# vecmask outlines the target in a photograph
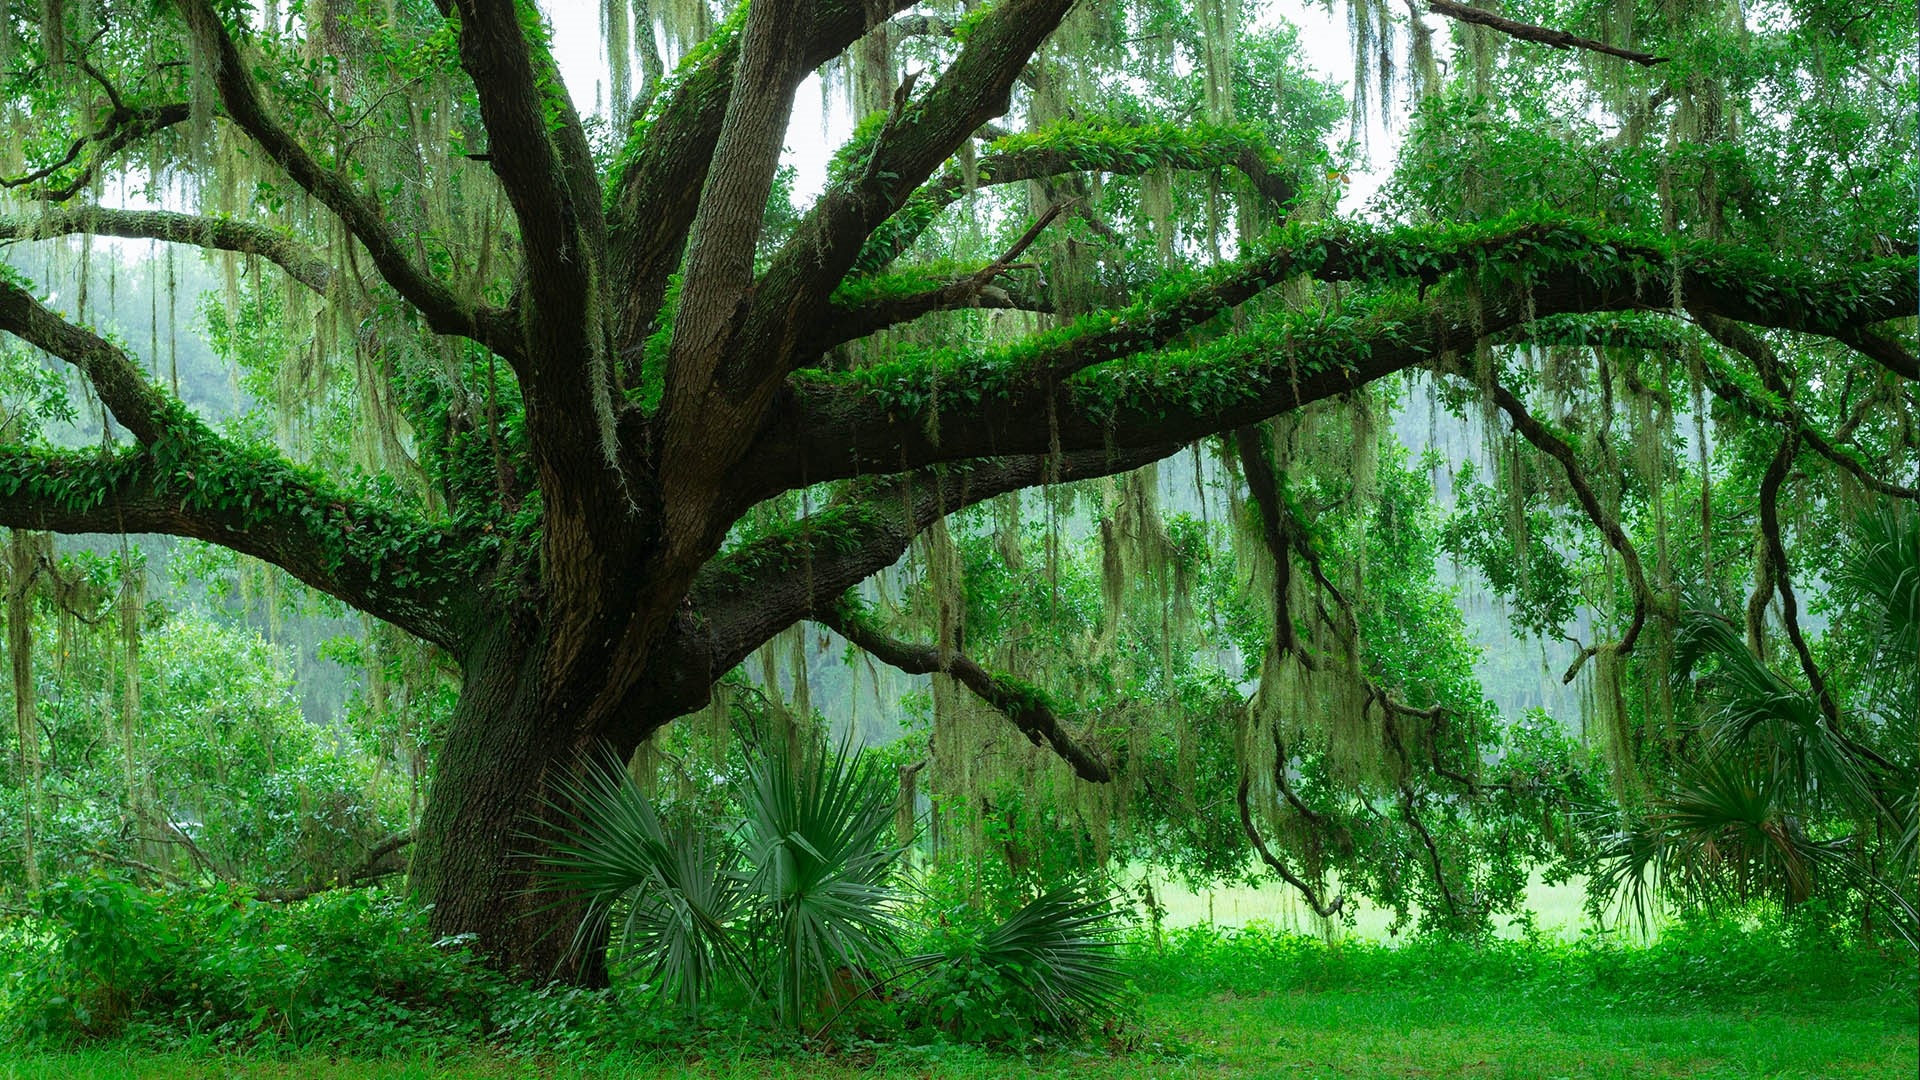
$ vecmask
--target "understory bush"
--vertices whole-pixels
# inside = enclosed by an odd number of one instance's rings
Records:
[[[375,890],[339,890],[287,905],[266,903],[228,885],[151,891],[101,873],[54,882],[42,893],[39,917],[11,919],[0,933],[0,1040],[68,1043],[119,1035],[146,1044],[209,1047],[317,1047],[386,1052],[493,1035],[535,1041],[586,1025],[592,1009],[554,992],[524,988],[483,967],[461,939],[434,939],[423,912],[396,894]]]

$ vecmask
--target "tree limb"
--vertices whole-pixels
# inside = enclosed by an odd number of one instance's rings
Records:
[[[1670,62],[1671,58],[1657,56],[1614,46],[1566,32],[1515,21],[1484,10],[1445,0],[1426,0],[1430,11],[1458,21],[1485,26],[1514,38],[1562,49],[1583,49],[1616,57],[1642,66],[1651,67]]]
[[[485,559],[455,537],[394,512],[367,505],[286,464],[216,443],[185,443],[171,433],[152,447],[107,454],[0,447],[0,526],[64,533],[162,534],[200,539],[275,564],[310,586],[458,653],[475,593],[475,568]]]
[[[1536,225],[1493,238],[1480,231],[1451,249],[1421,229],[1400,239],[1297,241],[1296,272],[1352,273],[1360,281],[1425,283],[1427,275],[1442,278],[1449,258],[1467,266],[1513,259],[1521,284],[1468,297],[1431,296],[1417,304],[1407,292],[1375,292],[1328,310],[1266,313],[1237,334],[1173,353],[1136,357],[1139,344],[1191,322],[1170,314],[1183,300],[1091,315],[1060,335],[1061,344],[1037,354],[1028,346],[958,364],[914,358],[845,373],[798,372],[737,474],[743,483],[765,483],[761,497],[799,484],[978,457],[1190,441],[1332,396],[1392,372],[1470,350],[1480,339],[1558,312],[1668,311],[1673,254],[1613,244],[1582,225]],[[1747,258],[1723,258],[1723,250],[1699,245],[1677,260],[1692,304],[1743,321],[1832,336],[1841,326],[1880,322],[1920,303],[1912,259],[1866,263],[1826,280],[1812,280],[1782,263],[1762,269]],[[1063,354],[1074,378],[1048,378]],[[1077,344],[1111,335],[1111,350]],[[1187,294],[1195,302],[1219,284]],[[1169,313],[1158,331],[1147,324]]]
[[[232,219],[201,216],[163,210],[131,210],[94,206],[68,208],[30,218],[0,218],[0,242],[36,240],[79,233],[154,240],[258,256],[278,265],[297,282],[324,296],[337,279],[337,270],[313,248],[283,232],[269,227]]]
[[[1838,441],[1821,433],[1792,402],[1779,398],[1769,401],[1748,390],[1717,358],[1709,354],[1703,365],[1704,383],[1717,396],[1751,415],[1792,429],[1816,452],[1865,486],[1886,496],[1920,502],[1920,488],[1880,478]],[[1778,362],[1766,342],[1734,321],[1696,310],[1688,312],[1696,324],[1718,344],[1752,362],[1761,371]]]
[[[822,340],[801,349],[803,355],[816,355],[844,342],[859,339],[933,312],[975,308],[1031,309],[994,283],[995,279],[1022,265],[1015,261],[1069,205],[1062,203],[1050,207],[1004,254],[979,270],[916,293],[850,305],[836,304]]]
[[[1066,730],[1042,689],[1007,675],[992,673],[973,659],[957,651],[903,641],[883,633],[855,603],[845,596],[814,611],[811,617],[879,660],[908,674],[945,674],[955,679],[982,700],[1008,718],[1036,746],[1047,745],[1073,768],[1080,779],[1103,784],[1113,779],[1111,769],[1100,756],[1079,744]]]
[[[1784,439],[1772,465],[1763,481],[1760,493],[1760,527],[1767,554],[1764,564],[1771,574],[1773,585],[1780,595],[1783,625],[1821,711],[1836,734],[1842,733],[1841,716],[1824,678],[1808,647],[1799,623],[1797,599],[1792,586],[1790,568],[1783,542],[1778,514],[1778,494],[1797,452],[1798,436],[1790,432]]]
[[[259,899],[274,903],[291,903],[304,900],[320,893],[353,886],[361,882],[405,871],[403,865],[393,866],[388,858],[414,841],[411,832],[402,832],[389,837],[373,847],[359,863],[335,875],[333,879],[288,889],[255,889]]]
[[[630,364],[641,341],[649,333],[671,275],[684,258],[688,234],[705,185],[724,116],[730,103],[740,44],[737,33],[724,26],[686,60],[645,116],[637,118],[615,165],[607,224],[615,354]],[[813,25],[799,59],[799,69],[810,71],[841,53],[874,24],[911,4],[912,0],[817,0]]]
[[[1896,338],[1871,326],[1845,327],[1836,337],[1858,352],[1875,360],[1888,370],[1909,381],[1920,381],[1920,361]]]
[[[27,196],[34,201],[65,202],[90,185],[101,167],[110,157],[138,140],[161,130],[184,122],[190,117],[190,107],[182,102],[135,108],[128,107],[116,101],[100,128],[73,141],[66,153],[56,162],[17,177],[0,178],[0,188],[30,187]],[[42,182],[78,159],[84,149],[91,145],[100,147],[73,178],[63,185],[51,186]]]
[[[1614,647],[1620,656],[1630,653],[1650,612],[1671,617],[1670,605],[1656,595],[1648,583],[1638,553],[1615,516],[1603,507],[1580,465],[1577,452],[1567,440],[1534,418],[1519,399],[1496,381],[1481,387],[1509,417],[1516,431],[1533,446],[1559,462],[1582,509],[1610,546],[1620,555],[1633,597],[1633,611],[1628,627]],[[1597,652],[1600,646],[1586,648],[1562,681],[1571,682],[1583,660]]]
[[[448,286],[414,265],[374,199],[359,194],[342,173],[323,167],[299,141],[269,113],[245,62],[209,0],[178,0],[179,7],[213,71],[209,72],[229,116],[293,181],[333,212],[367,251],[383,279],[420,312],[434,332],[475,339],[513,363],[520,355],[508,316],[496,309],[468,307]]]
[[[1002,137],[989,144],[970,174],[954,164],[912,194],[888,223],[867,240],[853,267],[860,272],[876,271],[905,252],[940,212],[974,189],[1082,172],[1137,175],[1158,167],[1198,172],[1230,167],[1239,169],[1271,205],[1283,206],[1293,201],[1300,191],[1298,175],[1271,159],[1272,152],[1250,128],[1193,128],[1172,123],[1108,129],[1082,124],[1064,124],[1053,130]]]
[[[1236,798],[1243,830],[1263,862],[1287,883],[1297,890],[1321,918],[1331,918],[1344,909],[1344,897],[1335,897],[1330,903],[1323,900],[1319,892],[1291,871],[1286,864],[1273,853],[1253,821],[1250,804],[1251,779],[1243,774],[1238,786]]]
[[[157,443],[170,424],[183,424],[204,429],[197,419],[147,380],[137,364],[115,345],[87,329],[70,322],[48,308],[18,283],[0,276],[0,331],[8,332],[81,370],[113,417],[143,443]]]
[[[915,537],[940,517],[1001,494],[1046,483],[1074,481],[1129,471],[1175,453],[1180,447],[1171,444],[1142,449],[988,460],[897,476],[872,477],[852,482],[827,505],[785,529],[713,557],[694,580],[689,601],[650,658],[645,675],[624,691],[620,730],[611,735],[619,746],[639,739],[709,700],[712,682],[774,636],[855,585],[897,562]]]

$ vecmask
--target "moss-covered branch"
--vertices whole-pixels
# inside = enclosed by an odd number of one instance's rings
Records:
[[[1281,160],[1255,128],[1245,126],[1160,124],[1130,125],[1069,121],[1035,132],[1010,135],[989,143],[970,171],[952,164],[915,192],[865,243],[852,267],[855,273],[869,273],[884,267],[905,252],[944,209],[975,188],[1083,172],[1138,176],[1156,169],[1203,172],[1233,167],[1244,173],[1267,202],[1279,207],[1291,202],[1301,189],[1296,173]]]
[[[469,539],[395,509],[380,507],[352,496],[271,454],[183,441],[171,430],[149,446],[111,453],[0,447],[0,526],[65,533],[153,533],[199,539],[271,562],[311,586],[435,643],[458,650],[465,620],[496,555],[491,542]]]
[[[705,703],[712,679],[741,662],[764,642],[900,559],[914,537],[941,517],[1003,493],[1053,482],[1067,482],[1126,472],[1177,452],[1177,443],[1146,448],[992,459],[897,476],[879,476],[850,482],[829,504],[793,523],[724,551],[709,561],[693,582],[688,607],[650,665],[661,679],[635,687],[626,713],[638,737]]]
[[[1621,559],[1633,598],[1632,614],[1627,628],[1617,643],[1588,647],[1565,674],[1564,681],[1571,682],[1584,660],[1606,647],[1616,656],[1630,654],[1650,613],[1672,619],[1677,615],[1671,599],[1656,595],[1648,582],[1638,553],[1615,514],[1602,505],[1580,462],[1579,452],[1567,438],[1533,416],[1521,400],[1504,386],[1492,380],[1479,388],[1508,416],[1516,432],[1530,444],[1559,463],[1584,513]]]
[[[476,339],[511,361],[521,354],[509,330],[511,322],[497,311],[469,306],[445,284],[414,264],[405,245],[374,198],[359,192],[345,175],[322,165],[268,110],[252,74],[253,67],[243,58],[210,0],[180,0],[178,7],[199,44],[200,62],[211,66],[210,77],[229,116],[287,176],[335,214],[365,249],[384,280],[423,315],[428,326],[437,332]]]
[[[94,206],[66,208],[30,218],[0,218],[0,241],[37,240],[72,234],[104,235],[135,239],[147,239],[256,256],[280,266],[291,278],[315,292],[325,295],[338,277],[336,269],[312,247],[279,230],[249,222],[160,210],[128,210]]]
[[[26,194],[34,200],[54,203],[65,202],[91,186],[105,164],[117,153],[157,132],[187,122],[191,107],[181,102],[135,107],[116,100],[97,128],[73,141],[64,155],[52,163],[14,177],[0,177],[0,189],[27,188]],[[61,170],[74,166],[77,161],[82,163],[62,184],[53,181]]]
[[[1192,283],[1171,284],[1127,310],[1095,313],[1061,330],[998,349],[941,348],[846,373],[800,372],[789,379],[789,400],[767,427],[749,461],[766,465],[750,474],[776,477],[785,468],[812,481],[1006,453],[1040,453],[1190,440],[1277,414],[1398,370],[1472,350],[1479,341],[1557,314],[1621,311],[1671,312],[1677,290],[1689,308],[1759,325],[1825,335],[1894,318],[1920,303],[1913,259],[1863,261],[1829,274],[1761,252],[1704,243],[1683,243],[1576,221],[1536,215],[1483,225],[1375,232],[1352,226],[1289,228],[1266,254]],[[1177,350],[1161,348],[1234,300],[1297,272],[1379,286],[1328,308],[1257,315],[1235,332]]]
[[[177,401],[152,384],[136,364],[121,348],[90,330],[70,322],[42,304],[19,279],[0,272],[0,331],[8,332],[79,369],[113,417],[144,443],[155,443],[173,425],[205,432],[204,426]]]

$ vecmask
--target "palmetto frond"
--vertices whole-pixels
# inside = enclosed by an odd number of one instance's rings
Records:
[[[1811,694],[1797,687],[1755,656],[1727,621],[1708,614],[1694,612],[1682,621],[1676,633],[1675,678],[1697,677],[1705,706],[1700,726],[1712,758],[1749,757],[1765,763],[1780,779],[1769,791],[1805,810],[1823,803],[1858,819],[1886,812],[1882,793],[1858,747],[1835,730]]]
[[[1908,504],[1890,503],[1861,521],[1859,538],[1850,557],[1844,562],[1835,584],[1867,598],[1880,615],[1871,628],[1876,649],[1887,662],[1912,667],[1920,664],[1920,511]]]
[[[562,832],[545,864],[551,889],[585,897],[589,912],[574,940],[576,950],[607,927],[613,914],[625,903],[620,947],[652,960],[648,978],[695,1007],[724,968],[747,974],[740,950],[728,931],[744,910],[746,899],[737,850],[727,837],[692,823],[664,825],[650,800],[616,762],[608,762],[560,788],[571,809],[564,810]]]
[[[1068,1031],[1078,1030],[1086,1018],[1113,1014],[1126,984],[1117,958],[1118,943],[1112,932],[1116,912],[1104,898],[1091,897],[1072,885],[1053,888],[1027,904],[979,941],[975,957],[1030,997],[1042,1010],[1053,1028]]]
[[[780,1007],[786,1018],[797,1023],[809,988],[830,987],[836,970],[872,971],[896,956],[895,893],[887,881],[900,850],[890,843],[894,811],[890,777],[843,744],[837,751],[795,755],[778,750],[749,765],[741,795],[747,812],[743,834],[754,871],[748,884],[761,926],[774,936],[780,963]]]

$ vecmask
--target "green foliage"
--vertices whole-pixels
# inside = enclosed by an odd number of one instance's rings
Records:
[[[624,770],[607,770],[572,787],[568,828],[548,864],[553,888],[586,898],[591,913],[575,943],[607,924],[617,905],[626,907],[621,944],[651,967],[650,976],[695,1007],[723,969],[771,1001],[784,1024],[798,1027],[823,993],[831,1000],[835,972],[881,969],[897,955],[888,878],[899,850],[891,845],[892,795],[880,771],[846,746],[835,752],[776,751],[751,761],[727,792],[741,819],[725,832],[699,821],[664,827],[653,804]]]
[[[43,917],[26,935],[9,940],[11,974],[0,998],[6,1036],[64,1042],[127,1032],[136,1040],[204,1047],[323,1047],[360,1052],[440,1045],[486,1032],[509,984],[480,966],[462,942],[433,940],[421,912],[394,896],[364,891],[331,892],[292,906],[269,905],[227,886],[153,893],[113,878],[95,875],[55,882],[41,897]]]
[[[941,965],[929,982],[915,990],[937,1026],[964,1042],[1025,1043],[1040,1033],[1074,1034],[1112,1020],[1125,1011],[1128,987],[1118,952],[1116,912],[1108,901],[1069,884],[1052,888],[1023,905],[996,926],[969,925],[962,908],[944,916],[935,938]]]

